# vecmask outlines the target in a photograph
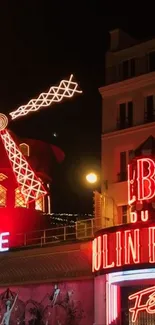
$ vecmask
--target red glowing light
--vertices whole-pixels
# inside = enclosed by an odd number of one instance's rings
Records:
[[[139,229],[135,229],[134,232],[134,241],[132,238],[131,232],[130,230],[126,230],[125,233],[125,264],[129,265],[130,263],[131,265],[131,256],[135,264],[138,264],[140,261],[140,249],[139,251],[140,243],[140,238],[139,234],[140,230]]]
[[[149,263],[155,263],[155,227],[150,227],[149,230]]]
[[[121,240],[122,239],[121,236],[121,232],[119,231],[117,232],[116,233],[116,266],[118,267],[122,265],[122,258],[121,253],[122,249]]]
[[[15,143],[7,130],[6,129],[0,132],[0,134],[5,148],[9,159],[13,169],[17,182],[21,187],[21,192],[25,198],[25,202],[27,203],[31,201],[36,200],[43,196],[47,193],[43,186],[41,182],[35,174],[22,154]]]
[[[93,273],[95,269],[96,271],[100,269],[101,267],[101,236],[100,236],[96,238],[95,238],[93,242],[93,247],[92,254],[93,252],[92,260],[95,262],[92,264],[93,270],[92,268]]]
[[[136,163],[128,165],[128,201],[129,205],[130,205],[137,200],[138,201],[151,200],[155,195],[155,163],[152,159],[148,158],[140,158],[142,159],[138,159]]]
[[[103,267],[104,269],[113,267],[115,266],[114,262],[111,262],[109,265],[108,255],[109,257],[108,250],[108,236],[109,235],[105,234],[103,236]]]
[[[133,323],[136,322],[139,312],[144,311],[145,311],[149,314],[155,314],[155,286],[153,286],[153,287],[142,290],[131,295],[128,298],[130,301],[135,299],[135,302],[134,307],[130,308],[128,312],[132,313],[132,321]],[[145,299],[145,301],[145,303],[142,303],[142,299],[144,299]],[[146,295],[148,295],[148,299],[146,299]]]
[[[102,270],[112,269],[129,265],[143,264],[148,263],[155,263],[155,225],[150,227],[143,227],[140,229],[127,229],[123,230],[118,227],[118,230],[114,232],[112,228],[112,232],[104,233],[93,240],[92,247],[92,271],[94,272]]]
[[[137,159],[137,174],[138,192],[138,196],[137,198],[139,201],[144,200],[148,200],[152,199],[155,195],[155,178],[154,180],[155,172],[155,162],[151,159],[147,158]]]
[[[136,197],[135,184],[136,175],[135,174],[135,170],[133,169],[133,165],[131,164],[129,165],[128,166],[128,204],[131,205],[132,203],[136,201]]]

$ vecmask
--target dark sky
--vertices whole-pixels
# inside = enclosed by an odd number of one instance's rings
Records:
[[[114,28],[121,27],[138,38],[150,37],[155,34],[154,19],[147,19],[147,29],[145,23],[147,18],[140,17],[137,24],[137,17],[86,15],[81,16],[66,12],[61,7],[61,12],[52,10],[47,1],[24,1],[20,6],[13,2],[0,9],[0,100],[1,112],[10,112],[36,95],[73,73],[84,94],[62,104],[56,105],[25,118],[11,124],[10,128],[21,136],[41,139],[58,145],[65,151],[66,157],[64,163],[54,169],[53,176],[53,210],[69,212],[92,212],[92,190],[84,182],[85,171],[93,169],[100,173],[101,105],[101,99],[97,88],[104,84],[104,55],[108,45],[108,31]],[[53,138],[53,132],[57,132],[59,137]]]

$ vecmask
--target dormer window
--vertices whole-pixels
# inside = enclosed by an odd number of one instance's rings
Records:
[[[131,58],[131,59],[126,60],[120,63],[119,66],[119,70],[120,80],[123,80],[134,77],[135,75],[136,70],[135,67],[135,58]]]
[[[30,152],[29,151],[29,145],[28,145],[25,143],[21,143],[19,146],[20,149],[23,155],[29,157]]]

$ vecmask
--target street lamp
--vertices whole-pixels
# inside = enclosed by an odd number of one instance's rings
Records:
[[[95,173],[91,172],[92,173],[87,174],[86,177],[87,182],[91,184],[95,184],[97,181],[97,175]]]

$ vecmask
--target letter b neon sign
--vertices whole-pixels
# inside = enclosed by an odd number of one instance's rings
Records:
[[[151,200],[155,195],[155,163],[152,159],[148,158],[140,158],[142,159],[137,159],[137,161],[136,168],[133,169],[132,165],[128,165],[128,202],[130,206],[134,201],[138,201]]]

